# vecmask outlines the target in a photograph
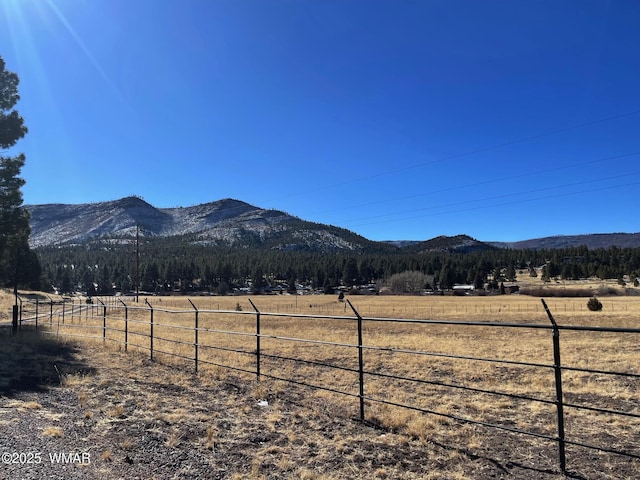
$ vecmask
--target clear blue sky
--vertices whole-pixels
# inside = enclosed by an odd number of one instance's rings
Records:
[[[83,203],[111,200],[134,194],[159,207],[187,206],[231,197],[262,207],[280,209],[304,219],[348,228],[371,239],[421,239],[465,233],[482,240],[510,241],[550,235],[640,231],[640,2],[636,0],[414,0],[0,0],[0,54],[21,80],[19,109],[30,132],[14,149],[26,153],[24,203]]]

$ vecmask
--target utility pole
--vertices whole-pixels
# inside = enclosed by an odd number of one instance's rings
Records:
[[[136,227],[136,303],[138,303],[139,299],[139,286],[140,282],[139,269],[140,258],[139,243],[139,231],[140,229],[138,224]]]

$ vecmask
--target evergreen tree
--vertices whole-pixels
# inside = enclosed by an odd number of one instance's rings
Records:
[[[288,287],[287,289],[288,293],[292,294],[296,294],[297,292],[296,282],[297,282],[296,276],[291,272],[287,280]]]
[[[482,273],[478,271],[475,276],[474,279],[473,284],[475,289],[478,290],[482,290],[484,287],[484,282],[485,278],[483,274]]]
[[[114,293],[110,272],[108,267],[105,264],[102,269],[102,274],[100,278],[99,285],[99,293],[103,295],[110,295]]]
[[[346,262],[343,270],[342,277],[344,284],[348,286],[353,286],[359,283],[359,273],[357,265],[355,258],[349,258]]]
[[[59,291],[60,294],[63,294],[72,293],[73,289],[72,285],[72,281],[70,277],[68,269],[64,269],[61,280]]]
[[[264,277],[264,273],[261,267],[257,266],[254,270],[252,274],[252,292],[257,294],[262,292],[262,290],[268,285]]]
[[[449,260],[442,269],[440,273],[439,280],[440,289],[444,290],[453,288],[454,283],[454,273],[452,270],[452,266]]]
[[[90,268],[86,268],[82,276],[82,287],[86,293],[87,296],[95,296],[97,293],[94,283],[94,277],[93,273]]]
[[[18,177],[25,162],[25,157],[22,153],[16,156],[0,156],[0,284],[33,284],[40,278],[40,270],[37,259],[30,250],[28,242],[30,232],[28,212],[22,206],[23,201],[21,189],[25,182],[22,178]],[[6,70],[4,61],[0,56],[0,150],[10,149],[28,132],[23,119],[13,107],[20,99],[17,88],[19,81],[16,74]]]
[[[513,265],[509,265],[506,270],[505,275],[506,280],[511,281],[515,281],[516,277],[516,270],[514,266]]]

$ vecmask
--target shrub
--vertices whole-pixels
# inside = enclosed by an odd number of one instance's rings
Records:
[[[587,306],[590,311],[601,311],[603,307],[602,303],[595,297],[591,297],[587,303]]]

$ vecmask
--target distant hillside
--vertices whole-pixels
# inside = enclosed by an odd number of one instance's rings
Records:
[[[413,241],[393,240],[382,242],[371,241],[351,231],[334,226],[310,222],[277,210],[260,208],[238,200],[226,199],[189,207],[157,208],[138,197],[132,196],[113,201],[82,204],[60,204],[26,205],[31,214],[31,247],[41,247],[55,245],[82,244],[96,240],[117,240],[134,237],[138,226],[142,237],[177,237],[198,244],[292,251],[327,252],[333,251],[371,253],[395,253],[400,252],[417,254],[435,252],[468,253],[499,248],[526,249],[551,249],[585,245],[590,249],[614,247],[640,247],[640,233],[621,233],[550,237],[514,242],[482,242],[467,235],[441,236],[426,241]]]
[[[420,241],[410,240],[386,240],[382,243],[386,243],[397,247],[402,249],[408,247],[412,246],[416,244],[421,243]]]
[[[398,251],[395,247],[371,241],[348,230],[332,226],[308,222],[280,211],[264,209],[231,198],[189,207],[171,208],[157,208],[137,197],[127,197],[116,201],[74,205],[54,204],[25,206],[31,212],[31,231],[30,244],[35,247],[70,244],[82,244],[95,240],[131,238],[135,236],[138,225],[142,237],[168,237],[189,235],[194,243],[263,248],[296,251]]]
[[[609,248],[613,246],[621,248],[640,248],[640,233],[610,233],[608,234],[591,234],[567,236],[553,236],[514,242],[487,242],[499,248],[524,249],[555,249],[571,247],[585,246],[589,249]]]
[[[440,252],[463,253],[468,253],[486,250],[496,250],[498,247],[479,241],[467,235],[457,235],[455,236],[441,236],[425,241],[407,245],[403,250],[408,253],[423,253]]]

